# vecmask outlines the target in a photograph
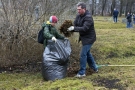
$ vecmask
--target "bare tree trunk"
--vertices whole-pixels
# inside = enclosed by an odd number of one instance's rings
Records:
[[[92,15],[94,15],[95,10],[94,12],[95,8],[94,10],[95,2],[94,4],[95,0],[92,0]]]
[[[107,0],[102,0],[102,8],[101,15],[103,16],[104,15],[104,11],[106,4]]]
[[[3,19],[4,17],[4,19],[6,23],[5,23],[7,27],[11,26],[9,24],[8,14],[6,8],[7,3],[4,4],[4,0],[1,0],[1,3],[3,8],[4,14],[5,12]]]
[[[123,4],[123,0],[120,0],[120,10],[119,15],[121,18],[122,14]]]
[[[111,16],[113,13],[114,9],[116,5],[116,0],[112,0],[111,11]]]

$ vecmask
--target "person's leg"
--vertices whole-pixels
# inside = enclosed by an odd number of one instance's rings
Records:
[[[117,15],[116,17],[116,24],[117,22]]]
[[[114,18],[114,22],[116,23],[116,15]]]
[[[115,16],[113,16],[113,20],[115,23]]]
[[[127,28],[129,28],[129,22],[127,20]]]
[[[130,22],[131,28],[133,28],[133,22]]]
[[[90,45],[86,45],[82,46],[82,48],[80,58],[80,69],[78,73],[78,74],[82,75],[85,74],[86,70],[86,66],[87,58],[87,52],[89,51]]]
[[[95,61],[91,53],[90,54],[90,50],[92,45],[91,43],[89,51],[87,53],[87,60],[89,67],[93,69],[95,71],[99,70],[98,69],[96,65]]]
[[[114,17],[114,22],[116,22],[116,17]]]
[[[133,26],[131,21],[130,24],[130,28],[134,27]]]
[[[131,28],[131,22],[129,22],[129,28]]]

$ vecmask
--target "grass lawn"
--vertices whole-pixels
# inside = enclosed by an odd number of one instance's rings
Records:
[[[50,81],[43,81],[42,77],[41,72],[37,72],[33,73],[31,72],[27,73],[21,72],[23,73],[8,73],[6,72],[0,73],[0,90],[135,90],[135,66],[105,66],[103,67],[99,67],[99,71],[100,72],[91,74],[92,75],[87,74],[87,76],[83,78],[68,77],[60,80]],[[135,65],[135,28],[129,29],[125,28],[126,24],[121,23],[122,18],[119,18],[119,19],[118,23],[114,23],[111,21],[111,17],[103,18],[105,17],[94,17],[96,33],[97,33],[97,40],[94,44],[92,50],[93,54],[98,65],[106,64],[113,65]]]

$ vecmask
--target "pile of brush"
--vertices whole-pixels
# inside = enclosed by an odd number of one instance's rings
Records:
[[[65,20],[63,24],[61,25],[59,29],[61,34],[62,33],[63,33],[65,37],[69,37],[74,34],[72,33],[74,32],[67,31],[70,26],[73,26],[73,24],[71,20]]]

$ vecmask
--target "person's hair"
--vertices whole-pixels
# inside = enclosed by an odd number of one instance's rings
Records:
[[[86,9],[86,4],[84,2],[80,2],[76,5],[79,7],[80,5],[82,9]]]

